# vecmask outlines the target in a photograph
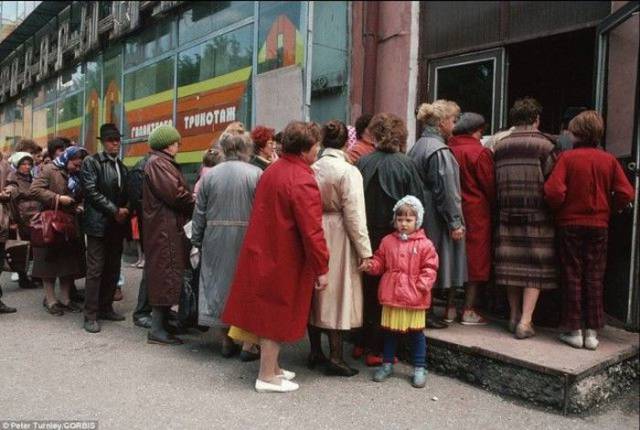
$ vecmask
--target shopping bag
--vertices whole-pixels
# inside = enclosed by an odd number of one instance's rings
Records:
[[[27,272],[29,267],[30,245],[30,241],[21,240],[20,236],[18,231],[17,235],[17,239],[10,239],[5,242],[5,249],[4,270],[11,272]]]
[[[192,328],[198,326],[198,303],[200,266],[194,269],[189,268],[184,271],[183,278],[183,286],[180,297],[178,312],[178,320],[183,328]]]

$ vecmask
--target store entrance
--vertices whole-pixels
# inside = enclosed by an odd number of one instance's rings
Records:
[[[559,134],[563,114],[567,107],[576,106],[592,107],[595,48],[595,28],[581,30],[527,41],[507,46],[508,70],[506,115],[509,109],[517,99],[528,96],[536,99],[542,104],[541,131],[552,134]]]

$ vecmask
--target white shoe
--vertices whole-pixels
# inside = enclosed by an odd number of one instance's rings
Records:
[[[289,381],[293,380],[297,374],[294,372],[283,369],[281,369],[282,373],[279,375],[277,375],[277,377],[285,379]]]
[[[583,348],[584,344],[583,334],[581,329],[576,331],[569,332],[567,333],[563,333],[559,335],[559,339],[565,343],[575,348]]]
[[[259,379],[256,379],[255,387],[256,391],[261,393],[268,392],[284,393],[289,392],[296,391],[299,387],[299,385],[286,379],[282,378],[279,385],[266,382]]]
[[[19,280],[19,276],[18,273],[14,272],[11,275],[11,281],[14,281],[15,282]]]
[[[586,349],[593,350],[597,349],[598,345],[599,345],[599,341],[597,338],[597,332],[596,330],[586,329],[585,332],[584,346]]]

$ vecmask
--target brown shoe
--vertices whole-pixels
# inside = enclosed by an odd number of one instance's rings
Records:
[[[122,301],[123,299],[123,295],[122,290],[119,286],[118,289],[117,287],[114,293],[113,300],[114,301]]]
[[[525,325],[520,323],[516,326],[515,333],[515,337],[518,339],[524,339],[532,337],[536,334],[533,328],[532,324]]]

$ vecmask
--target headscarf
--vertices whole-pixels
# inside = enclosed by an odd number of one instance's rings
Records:
[[[405,205],[412,207],[416,213],[416,227],[419,228],[422,226],[424,214],[424,207],[419,199],[411,195],[407,195],[401,199],[394,205],[393,209],[394,217],[395,222],[395,213],[397,209]]]
[[[27,158],[31,160],[31,161],[33,165],[33,157],[30,153],[20,151],[22,152],[17,152],[11,155],[8,160],[11,164],[13,168],[17,170],[22,161]]]
[[[81,152],[88,154],[87,150],[81,147],[77,146],[68,146],[52,163],[59,168],[67,170],[66,169],[69,161],[77,156]],[[76,195],[80,188],[80,180],[78,176],[77,172],[72,174],[67,171],[69,175],[68,183],[68,187],[73,196],[77,196]]]
[[[357,135],[355,127],[349,125],[347,126],[348,134],[347,145],[347,149],[349,149],[355,144],[357,139]]]

